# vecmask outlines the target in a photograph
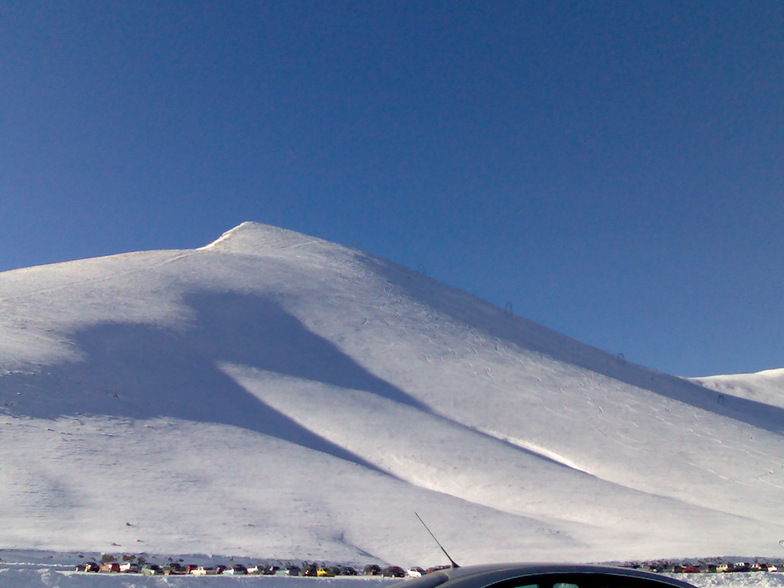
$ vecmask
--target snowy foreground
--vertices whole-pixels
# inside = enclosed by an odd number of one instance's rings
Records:
[[[144,576],[136,574],[100,574],[78,573],[67,570],[59,570],[55,567],[21,566],[3,568],[0,563],[0,584],[3,588],[30,587],[73,588],[90,587],[103,588],[108,587],[125,588],[165,586],[186,587],[235,587],[252,586],[260,588],[378,588],[391,585],[395,580],[368,577],[338,578],[307,578],[264,576],[226,576],[222,575],[201,577],[187,576]]]
[[[199,577],[177,576],[148,576],[113,574],[86,574],[37,565],[4,567],[0,563],[0,585],[4,588],[35,588],[39,587],[56,588],[137,588],[166,586],[188,588],[238,588],[251,586],[261,588],[382,588],[393,585],[397,580],[367,577],[331,578],[296,578],[269,576],[215,576]],[[699,588],[776,588],[784,586],[784,573],[754,573],[704,574],[682,574],[673,576],[688,582]]]
[[[43,552],[0,552],[0,588],[35,588],[39,587],[56,588],[102,588],[107,587],[137,588],[163,586],[183,587],[240,588],[246,586],[262,588],[385,588],[402,581],[397,579],[365,576],[324,578],[312,578],[277,576],[233,576],[225,575],[196,577],[192,576],[145,576],[137,574],[74,573],[73,561],[81,561],[77,554],[47,554]],[[667,574],[673,577],[688,582],[699,588],[778,588],[784,585],[784,573],[749,572],[745,573],[721,573]],[[214,565],[218,563],[207,556],[188,556],[187,560],[206,565]]]
[[[655,372],[571,339],[406,268],[351,249],[278,228],[246,222],[200,249],[132,253],[0,273],[0,549],[108,553],[204,553],[263,558],[429,566],[444,562],[439,551],[414,515],[419,512],[456,560],[465,565],[495,561],[606,561],[725,556],[778,557],[784,537],[784,372],[689,380]],[[1,563],[0,586],[25,575],[51,586],[164,582],[158,579],[69,576]],[[311,580],[209,578],[171,582],[284,582],[288,586]],[[705,581],[739,582],[739,577],[712,576]],[[754,575],[752,581],[777,581],[779,576]]]

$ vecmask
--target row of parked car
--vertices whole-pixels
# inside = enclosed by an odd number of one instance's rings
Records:
[[[784,571],[781,560],[777,559],[770,561],[726,561],[718,558],[701,561],[666,561],[662,560],[656,561],[632,562],[619,565],[627,567],[660,573],[714,573],[747,572],[777,572]]]
[[[336,566],[319,565],[314,563],[280,566],[268,564],[247,565],[239,564],[208,566],[192,564],[184,565],[175,561],[161,565],[151,563],[121,562],[112,562],[98,563],[90,560],[76,566],[76,572],[101,573],[125,573],[151,575],[215,575],[222,574],[245,575],[277,575],[319,577],[350,576],[360,575],[393,577],[397,578],[418,577],[432,571],[416,567],[411,568],[407,571],[398,566],[381,567],[375,564],[368,564],[361,570],[346,565]]]

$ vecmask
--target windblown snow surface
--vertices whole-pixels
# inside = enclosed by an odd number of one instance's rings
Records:
[[[443,562],[443,556],[413,514],[417,511],[461,565],[494,561],[596,561],[728,555],[781,556],[784,527],[784,400],[780,378],[759,393],[736,394],[743,376],[731,387],[718,380],[691,381],[648,370],[544,328],[405,267],[325,241],[270,226],[246,222],[201,249],[131,253],[0,273],[0,548],[8,550],[192,553],[427,566]]]
[[[784,369],[773,369],[751,374],[723,375],[691,379],[696,383],[717,391],[719,395],[719,402],[723,401],[720,396],[727,394],[750,400],[758,403],[772,405],[784,410]]]

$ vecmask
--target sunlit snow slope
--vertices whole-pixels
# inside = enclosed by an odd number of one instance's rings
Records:
[[[622,558],[737,554],[778,555],[784,532],[784,408],[780,402],[728,394],[637,366],[558,334],[404,267],[308,236],[246,222],[202,249],[134,253],[0,273],[0,548],[190,552],[431,565],[444,560],[413,514],[418,511],[460,563],[507,560],[614,560]]]
[[[722,375],[691,379],[696,383],[708,387],[717,391],[719,395],[729,395],[779,407],[784,409],[784,369],[774,369],[750,374]]]

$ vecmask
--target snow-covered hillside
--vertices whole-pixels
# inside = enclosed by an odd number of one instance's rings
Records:
[[[775,369],[749,374],[723,375],[700,378],[694,378],[693,382],[715,390],[722,395],[729,395],[768,405],[775,406],[784,409],[784,369]]]
[[[418,511],[461,564],[508,560],[589,561],[730,554],[781,555],[778,541],[784,537],[784,405],[768,395],[734,395],[637,366],[568,338],[406,268],[360,252],[278,228],[246,222],[202,249],[132,253],[0,273],[0,548],[178,553],[213,553],[353,562],[380,561],[403,565],[443,563],[441,553],[413,515]]]

